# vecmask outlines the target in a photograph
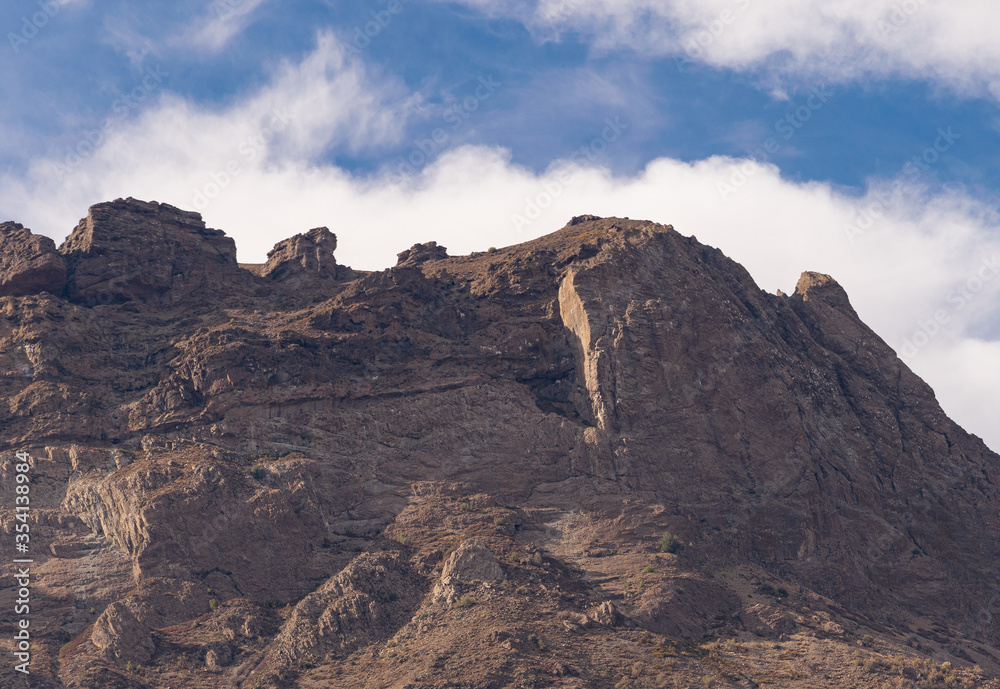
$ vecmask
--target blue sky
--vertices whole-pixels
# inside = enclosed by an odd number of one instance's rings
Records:
[[[144,4],[128,0],[10,0],[0,7],[0,90],[0,215],[62,240],[92,203],[129,195],[193,209],[237,239],[242,261],[259,261],[278,240],[321,224],[339,234],[341,261],[363,268],[383,268],[411,243],[435,239],[459,253],[516,243],[557,229],[573,215],[590,212],[654,219],[716,245],[746,265],[764,289],[790,292],[802,270],[830,272],[846,286],[860,312],[937,390],[947,410],[997,448],[1000,442],[990,410],[1000,379],[999,282],[989,270],[1000,250],[997,190],[1000,186],[1000,46],[991,33],[1000,23],[1000,9],[984,1],[872,0],[503,0],[493,1],[184,0]]]
[[[425,113],[402,124],[400,141],[348,152],[342,142],[314,152],[316,158],[362,176],[410,152],[416,143],[460,115],[462,124],[435,153],[465,144],[508,147],[514,163],[539,171],[587,143],[608,117],[622,117],[631,131],[602,162],[618,174],[634,174],[663,155],[690,162],[716,155],[745,156],[773,137],[782,147],[771,157],[789,180],[820,180],[862,191],[870,177],[890,177],[925,146],[937,128],[951,126],[965,141],[932,169],[932,183],[968,186],[983,194],[998,188],[1000,127],[993,98],[984,93],[959,93],[929,76],[842,81],[837,75],[785,74],[777,96],[764,66],[738,71],[694,60],[680,46],[676,54],[647,54],[623,47],[617,50],[596,48],[589,37],[573,30],[554,40],[541,40],[514,16],[490,16],[461,4],[409,1],[394,15],[383,1],[345,2],[306,0],[261,3],[243,16],[254,0],[189,0],[149,7],[126,1],[63,0],[64,5],[12,0],[0,9],[0,26],[8,32],[0,60],[6,105],[3,114],[3,168],[24,171],[30,161],[72,145],[113,111],[114,103],[138,86],[146,69],[159,67],[167,76],[156,86],[206,107],[221,108],[263,83],[282,60],[299,61],[315,49],[317,30],[330,29],[348,46],[359,45],[366,64],[391,76],[425,99]],[[191,36],[227,19],[241,29],[220,49],[193,49]],[[495,93],[466,113],[462,101],[473,96],[482,76],[501,84]],[[830,100],[802,122],[795,115],[815,89],[824,89]],[[775,126],[790,116],[800,125],[790,140]],[[128,111],[133,116],[157,93]]]

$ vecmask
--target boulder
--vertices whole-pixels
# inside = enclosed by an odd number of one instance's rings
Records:
[[[150,631],[145,625],[140,622],[131,607],[126,602],[114,602],[102,613],[96,622],[90,639],[96,647],[105,653],[106,657],[124,662],[145,663],[150,659],[155,647]]]
[[[45,292],[61,296],[66,278],[66,267],[63,259],[56,250],[55,244],[52,239],[41,235],[35,235],[21,225],[13,222],[0,223],[0,297],[11,296],[23,296]]]
[[[338,267],[334,254],[337,247],[337,238],[327,227],[319,227],[277,243],[269,253],[267,262],[261,269],[259,274],[264,278],[280,282],[295,283],[318,278],[338,278]]]
[[[492,551],[477,539],[471,539],[466,541],[448,557],[442,569],[441,582],[446,585],[463,582],[486,581],[497,581],[504,580],[506,576]]]
[[[448,259],[447,248],[440,246],[434,241],[422,244],[419,243],[414,245],[409,249],[398,254],[397,267],[406,266],[414,266],[428,261]]]

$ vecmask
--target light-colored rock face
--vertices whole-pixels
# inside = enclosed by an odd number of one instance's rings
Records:
[[[132,201],[101,205],[63,248],[72,265],[73,301],[45,294],[0,298],[0,529],[13,533],[14,447],[31,450],[39,657],[58,659],[38,667],[47,687],[363,686],[531,686],[533,678],[656,687],[666,662],[683,685],[703,685],[704,657],[670,652],[671,640],[643,641],[645,632],[683,638],[811,637],[840,666],[818,670],[820,686],[888,686],[850,669],[858,638],[881,633],[879,648],[899,650],[915,634],[938,662],[954,650],[988,665],[996,651],[1000,512],[996,456],[945,417],[931,393],[859,319],[833,278],[808,273],[790,298],[767,295],[723,254],[655,223],[583,217],[561,231],[523,245],[465,257],[436,257],[373,274],[329,277],[333,249],[323,230],[291,239],[271,256],[289,280],[240,272],[228,242],[174,209]],[[114,282],[112,265],[132,269],[112,304],[91,308],[85,296]],[[757,644],[761,665],[743,669],[761,684],[785,654]],[[0,686],[13,686],[10,667],[0,665]],[[725,662],[749,663],[748,654],[732,652]],[[797,654],[780,671],[801,671]],[[166,275],[165,264],[193,268]]]
[[[441,581],[445,584],[468,583],[486,581],[500,581],[507,578],[495,556],[485,544],[475,539],[467,540],[447,558],[441,573]]]
[[[9,222],[0,224],[0,297],[9,296],[22,296],[47,292],[57,296],[61,295],[66,280],[66,268],[62,257],[57,253],[53,239],[40,235],[33,235],[29,230],[18,224]]]

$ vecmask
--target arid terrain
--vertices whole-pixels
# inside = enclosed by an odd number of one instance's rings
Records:
[[[805,272],[793,295],[764,293],[740,265],[668,225],[582,215],[551,235],[519,245],[455,258],[435,243],[413,246],[388,271],[362,272],[337,264],[335,233],[320,227],[277,244],[264,265],[239,264],[233,239],[173,206],[127,199],[96,205],[61,246],[14,223],[0,224],[0,520],[3,530],[0,687],[99,689],[258,687],[439,689],[715,687],[1000,687],[1000,489],[1000,457],[945,416],[932,392],[860,318],[832,277]],[[15,671],[15,452],[31,455],[31,678]]]

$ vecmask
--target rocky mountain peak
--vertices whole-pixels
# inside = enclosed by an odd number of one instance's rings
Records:
[[[793,297],[804,301],[817,300],[836,308],[844,310],[856,316],[847,293],[839,283],[830,275],[814,272],[803,272],[799,280]]]
[[[94,205],[59,249],[66,261],[68,271],[66,293],[70,300],[90,305],[116,303],[134,300],[155,304],[175,304],[195,294],[205,293],[244,281],[244,272],[237,265],[235,242],[221,231],[207,228],[199,213],[183,211],[170,205],[127,199]]]
[[[66,292],[0,298],[0,524],[13,525],[16,450],[31,455],[33,589],[32,647],[42,657],[32,687],[405,687],[538,687],[757,686],[809,672],[818,687],[999,686],[1000,621],[994,608],[1000,597],[1000,458],[947,417],[932,392],[855,313],[845,292],[830,276],[806,272],[793,297],[767,295],[739,263],[669,226],[623,218],[578,217],[562,229],[522,244],[456,257],[430,242],[402,253],[402,265],[372,273],[343,272],[334,260],[335,236],[322,227],[279,243],[257,275],[237,267],[232,239],[170,206],[126,200],[96,206],[62,247],[70,272]],[[26,257],[32,238],[19,226],[5,225],[1,236]],[[0,686],[19,686],[9,663],[0,667]],[[181,304],[185,313],[136,306]]]

